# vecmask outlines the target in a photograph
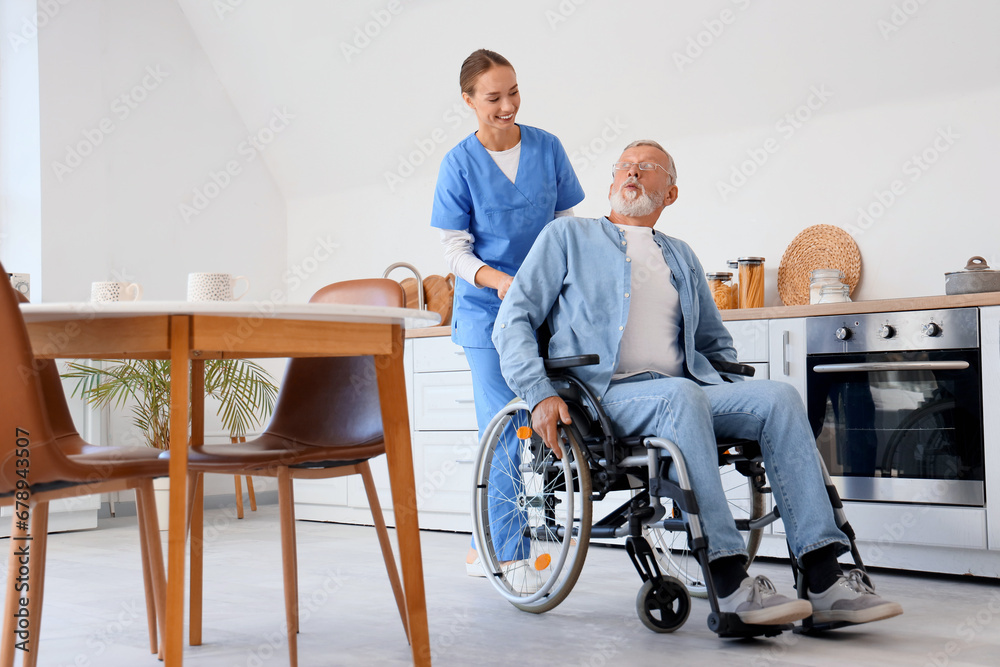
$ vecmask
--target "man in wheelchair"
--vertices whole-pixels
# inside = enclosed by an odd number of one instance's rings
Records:
[[[531,410],[532,428],[561,457],[557,423],[571,423],[571,414],[547,374],[534,333],[545,322],[550,330],[549,358],[598,353],[599,363],[570,370],[598,398],[618,437],[646,435],[672,441],[681,449],[707,542],[708,567],[721,613],[734,614],[745,625],[781,625],[808,618],[814,623],[858,624],[901,615],[901,606],[878,596],[859,570],[845,575],[836,558],[850,548],[850,540],[837,525],[804,405],[793,386],[773,381],[733,382],[714,369],[712,361],[736,362],[736,350],[713,301],[701,263],[687,244],[652,229],[663,210],[678,198],[673,158],[655,141],[630,143],[614,166],[610,191],[611,213],[603,219],[560,218],[550,223],[539,236],[501,304],[493,335],[506,382]],[[758,441],[773,494],[788,536],[789,548],[808,583],[807,592],[795,599],[779,594],[767,577],[747,575],[745,543],[735,524],[719,477],[717,437]]]

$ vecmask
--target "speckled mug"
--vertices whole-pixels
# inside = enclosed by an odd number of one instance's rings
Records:
[[[236,276],[226,273],[190,273],[188,277],[187,294],[187,301],[235,301],[243,297],[249,289],[249,280],[244,276]],[[245,282],[245,287],[238,295],[234,294],[236,284],[241,280]]]
[[[98,302],[137,301],[142,297],[142,289],[140,285],[136,283],[109,281],[92,282],[91,297],[91,301]]]

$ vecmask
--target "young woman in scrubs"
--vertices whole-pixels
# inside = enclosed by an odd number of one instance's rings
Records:
[[[584,193],[562,145],[555,136],[537,128],[514,123],[521,102],[515,72],[509,61],[495,52],[482,49],[471,54],[462,65],[460,80],[463,100],[477,114],[478,130],[464,139],[445,156],[441,166],[433,205],[432,226],[439,228],[449,266],[457,276],[452,322],[452,340],[463,347],[472,372],[476,413],[481,438],[488,423],[514,396],[501,375],[498,355],[490,338],[500,303],[539,231],[557,215],[572,215],[572,207],[584,200]],[[467,572],[474,576],[484,576],[474,544],[467,557]],[[510,553],[498,553],[501,561],[525,559],[516,546]],[[495,535],[517,529],[498,525],[493,527]],[[508,512],[491,508],[491,518]],[[498,539],[497,544],[513,541]]]

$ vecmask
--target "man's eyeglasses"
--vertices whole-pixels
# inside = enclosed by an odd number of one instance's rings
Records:
[[[665,168],[658,164],[653,162],[642,162],[638,163],[628,162],[618,162],[613,164],[613,169],[612,171],[613,175],[619,171],[623,170],[627,170],[634,165],[640,170],[643,171],[655,170],[657,168],[663,169],[666,174],[671,175]]]

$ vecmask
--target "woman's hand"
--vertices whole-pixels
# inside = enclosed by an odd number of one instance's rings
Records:
[[[513,277],[503,273],[503,277],[499,281],[496,288],[498,293],[499,298],[502,300],[510,287],[513,281]]]

